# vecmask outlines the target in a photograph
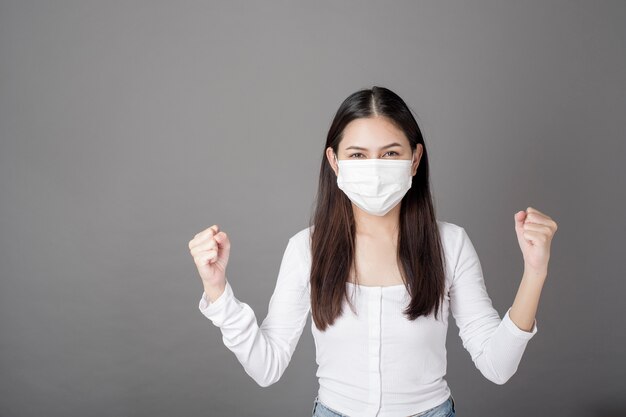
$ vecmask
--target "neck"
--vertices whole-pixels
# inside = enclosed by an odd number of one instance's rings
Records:
[[[393,237],[397,236],[399,229],[400,204],[396,205],[393,209],[383,216],[379,216],[373,215],[362,210],[354,204],[352,204],[357,235],[372,237]]]

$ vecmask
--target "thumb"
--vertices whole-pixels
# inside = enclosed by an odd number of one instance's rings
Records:
[[[224,268],[228,262],[230,249],[230,242],[228,237],[226,233],[221,231],[215,235],[214,238],[217,242],[220,249],[219,252],[219,259],[223,262]]]
[[[527,215],[526,211],[519,211],[514,215],[515,227],[515,228],[518,232],[523,231],[523,225]]]

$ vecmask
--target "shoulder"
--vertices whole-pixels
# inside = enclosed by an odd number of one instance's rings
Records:
[[[292,235],[289,239],[289,245],[294,245],[303,256],[310,257],[311,236],[314,226],[310,226],[299,230]]]
[[[298,239],[302,240],[303,239],[308,238],[313,230],[314,226],[310,226],[299,230],[294,234],[290,237],[290,239],[294,239],[298,240]]]
[[[436,221],[437,223],[442,243],[445,247],[453,247],[457,246],[459,242],[463,239],[465,233],[465,229],[461,226],[454,223],[449,222],[437,219]]]
[[[465,230],[465,228],[457,224],[441,220],[437,220],[438,227],[446,261],[446,266],[448,270],[448,277],[451,279],[457,267],[457,264],[462,260],[463,256],[467,256],[470,252],[467,251],[468,247],[474,249]]]

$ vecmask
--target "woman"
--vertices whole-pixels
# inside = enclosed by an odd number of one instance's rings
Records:
[[[197,234],[188,244],[205,288],[199,304],[200,311],[222,330],[224,345],[234,353],[246,371],[262,387],[278,382],[288,365],[310,312],[318,367],[319,390],[313,405],[313,416],[445,417],[455,415],[455,404],[446,381],[446,337],[449,311],[455,319],[463,345],[482,374],[496,384],[504,384],[516,371],[527,344],[537,331],[535,316],[548,265],[550,244],[557,225],[550,217],[531,207],[514,215],[515,229],[524,260],[524,272],[516,298],[501,320],[487,293],[478,256],[464,228],[449,222],[437,220],[430,193],[428,157],[422,134],[409,108],[401,98],[387,88],[375,87],[351,94],[339,108],[328,133],[320,175],[316,209],[310,226],[296,233],[288,240],[265,321],[259,327],[251,306],[238,300],[225,274],[231,245],[227,234],[216,224]]]

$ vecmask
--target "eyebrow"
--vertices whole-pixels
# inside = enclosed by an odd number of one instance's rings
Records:
[[[389,144],[380,148],[381,150],[397,146],[403,146],[400,144],[395,142],[390,144]],[[363,150],[367,150],[366,148],[355,146],[350,146],[346,148],[345,149],[345,150],[352,149]]]

